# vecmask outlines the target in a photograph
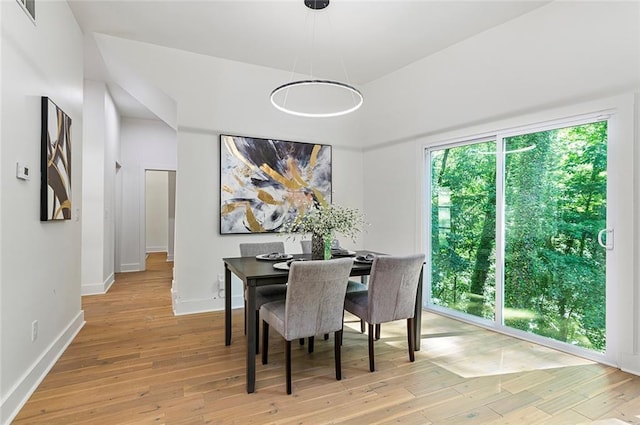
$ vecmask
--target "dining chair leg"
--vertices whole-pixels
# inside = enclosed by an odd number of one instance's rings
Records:
[[[300,338],[299,341],[300,346],[303,346],[305,341],[304,338]]]
[[[324,339],[325,341],[329,339],[329,334],[327,333],[324,334]]]
[[[286,374],[286,390],[288,395],[292,393],[291,378],[291,341],[286,340],[285,343],[285,352]]]
[[[410,362],[414,362],[415,360],[415,355],[414,351],[415,343],[415,337],[414,328],[415,324],[414,322],[414,318],[408,318],[407,321],[408,344]]]
[[[365,331],[365,323],[363,319],[360,319],[360,329],[361,333],[364,333]]]
[[[255,312],[255,340],[256,354],[260,353],[259,345],[260,340],[259,336],[260,334],[259,330],[260,326],[259,325],[260,321],[260,317],[259,312],[257,309]]]
[[[336,379],[340,381],[342,377],[341,370],[341,350],[342,330],[334,332],[334,351],[335,363]]]
[[[369,358],[369,362],[370,372],[374,372],[375,368],[374,363],[374,325],[370,324],[368,324],[368,336]]]
[[[263,333],[262,331],[263,338],[262,359],[262,364],[265,365],[268,363],[268,351],[269,329],[269,324],[265,321],[263,321]]]
[[[314,340],[316,339],[312,336],[308,338],[308,353],[313,353],[314,349]]]
[[[381,325],[380,324],[376,324],[375,327],[375,340],[379,340],[380,338]]]

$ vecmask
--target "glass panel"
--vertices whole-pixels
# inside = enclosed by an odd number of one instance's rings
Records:
[[[495,315],[495,254],[496,192],[495,188],[496,146],[495,141],[491,141],[433,151],[430,155],[431,183],[431,303],[483,318],[493,319]]]
[[[607,122],[599,122],[584,125],[505,138],[505,212],[504,325],[601,352],[605,351],[605,263],[606,251],[597,242],[598,232],[606,227],[607,141]]]

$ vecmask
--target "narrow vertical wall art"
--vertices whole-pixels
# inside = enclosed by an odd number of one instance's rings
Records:
[[[71,218],[71,144],[70,133],[72,119],[47,97],[42,97],[41,102],[42,119],[41,128],[41,196],[40,217],[41,221],[66,220]]]

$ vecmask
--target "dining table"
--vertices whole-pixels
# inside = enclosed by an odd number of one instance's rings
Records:
[[[288,270],[274,267],[275,262],[253,257],[222,258],[225,270],[225,345],[229,346],[232,341],[232,273],[243,281],[247,289],[246,298],[246,311],[253,312],[255,308],[256,287],[265,285],[286,283],[288,279]],[[245,313],[246,327],[246,385],[247,393],[255,392],[256,322],[256,315]],[[421,271],[418,286],[415,307],[415,351],[419,351],[421,338],[422,290],[422,273]],[[362,276],[368,276],[371,272],[371,263],[355,261],[349,275],[353,277]],[[292,258],[300,260],[311,260],[311,254],[294,254]],[[350,253],[350,256],[359,257],[372,253],[372,251],[361,250]]]

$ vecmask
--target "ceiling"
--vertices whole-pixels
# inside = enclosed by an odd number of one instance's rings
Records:
[[[497,1],[363,0],[333,0],[327,9],[314,11],[304,6],[303,0],[244,0],[222,1],[164,0],[158,1],[72,0],[68,3],[85,34],[95,32],[226,59],[324,78],[336,79],[361,86],[470,37],[540,7],[550,1],[501,0]],[[136,114],[136,104],[123,105],[125,93],[113,94],[122,115]],[[93,73],[105,76],[98,63],[85,64],[88,79],[97,77]]]

